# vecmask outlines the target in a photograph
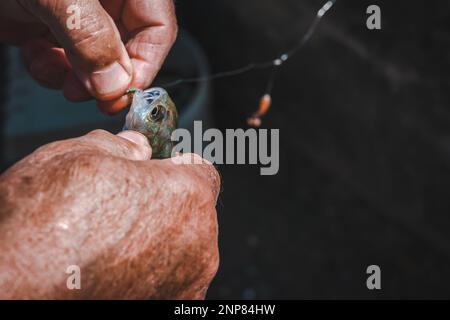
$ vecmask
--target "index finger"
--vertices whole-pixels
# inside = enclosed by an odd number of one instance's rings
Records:
[[[126,0],[123,6],[121,20],[126,31],[131,36],[125,45],[133,66],[133,77],[130,87],[142,88],[147,88],[151,84],[162,65],[176,38],[177,30],[177,25],[174,5],[172,0]],[[119,111],[129,104],[127,95],[112,101],[103,101],[99,102],[99,107],[103,110],[109,113],[115,113]]]

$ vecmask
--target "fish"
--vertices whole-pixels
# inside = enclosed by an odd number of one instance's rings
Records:
[[[135,89],[130,89],[126,92],[132,96],[132,101],[129,112],[127,113],[123,130],[134,130],[144,135],[148,140],[152,148],[152,158],[157,159],[161,159],[170,158],[172,154],[173,144],[171,137],[173,131],[177,129],[178,125],[178,114],[176,106],[165,89],[157,87],[153,87],[145,90]]]

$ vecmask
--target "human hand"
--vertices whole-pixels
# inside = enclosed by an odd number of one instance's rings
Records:
[[[146,138],[137,132],[125,131],[117,136],[98,130],[78,138],[56,142],[43,146],[7,170],[0,178],[0,298],[63,299],[69,298],[98,299],[120,298],[191,299],[203,298],[218,266],[217,223],[215,208],[220,182],[217,172],[211,164],[175,164],[175,160],[182,160],[191,155],[162,160],[150,160],[151,150]],[[81,290],[69,290],[66,285],[68,265],[78,265],[81,271]]]
[[[0,42],[15,44],[21,46],[24,59],[31,76],[42,85],[54,89],[61,89],[68,100],[75,101],[83,101],[95,97],[101,110],[110,114],[116,113],[129,104],[125,91],[131,87],[146,88],[150,85],[160,68],[176,37],[177,29],[173,0],[22,0],[1,0],[0,5]],[[75,14],[67,8],[75,4],[80,11],[80,28],[71,30],[67,26],[68,19]]]

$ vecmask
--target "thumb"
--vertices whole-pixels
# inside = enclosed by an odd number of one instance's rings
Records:
[[[72,147],[72,151],[78,147],[85,148],[87,147],[93,150],[111,155],[136,161],[143,161],[151,159],[152,150],[147,138],[140,133],[133,131],[125,131],[121,132],[116,135],[110,133],[104,130],[98,129],[87,133],[86,135],[73,139],[77,141],[81,140],[89,143],[78,144],[74,147]]]
[[[131,142],[134,146],[135,152],[134,151],[135,160],[146,160],[150,159],[152,154],[152,150],[148,140],[145,136],[140,133],[135,131],[127,130],[128,131],[123,131],[117,134],[117,136],[127,140]]]
[[[132,65],[115,23],[97,0],[80,0],[76,1],[66,0],[42,0],[38,1],[21,1],[25,6],[43,22],[47,25],[57,40],[63,47],[76,75],[90,93],[99,100],[111,100],[122,96],[128,88],[132,77]]]

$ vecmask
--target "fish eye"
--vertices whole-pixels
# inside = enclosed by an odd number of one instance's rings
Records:
[[[152,121],[156,121],[162,119],[165,113],[165,110],[163,106],[161,105],[157,105],[150,111],[149,116]]]

